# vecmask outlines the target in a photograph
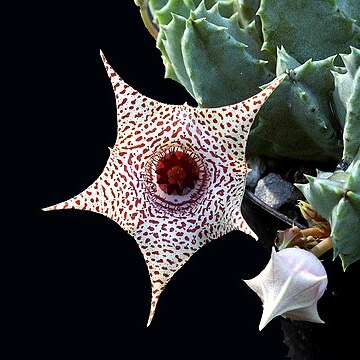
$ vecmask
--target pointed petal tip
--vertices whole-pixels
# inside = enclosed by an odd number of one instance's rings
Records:
[[[248,235],[249,235],[256,241],[260,240],[259,239],[259,238],[255,232],[249,227]]]
[[[148,321],[146,327],[149,327],[151,324],[153,316],[151,313],[148,319]]]
[[[240,231],[250,236],[256,240],[256,241],[258,240],[258,236],[257,235],[253,230],[247,223],[242,216],[240,220],[239,218],[238,224],[239,224],[235,229]]]
[[[150,313],[148,319],[146,327],[147,326],[148,328],[151,324],[155,313],[155,309],[157,304],[157,301],[154,305],[154,301],[152,301]]]
[[[108,63],[107,62],[106,58],[102,50],[101,49],[99,50],[100,56],[101,58],[104,63]]]
[[[274,91],[276,88],[277,87],[281,84],[288,75],[289,74],[285,73],[277,77],[270,83],[269,87],[274,87],[274,89],[270,88]]]
[[[155,313],[155,308],[157,304],[157,302],[154,306],[154,304],[151,305],[151,309],[148,319],[146,326],[147,327],[149,327],[152,323]]]
[[[279,77],[279,81],[281,82],[289,75],[285,73],[283,74]]]
[[[152,282],[153,289],[151,301],[149,318],[148,319],[147,323],[147,327],[149,327],[153,319],[160,295],[162,292],[164,288],[159,288]]]
[[[64,209],[83,209],[83,206],[82,206],[78,196],[76,196],[70,199],[56,204],[51,206],[42,208],[42,211],[63,210]]]
[[[261,86],[260,87],[261,91],[255,94],[251,97],[242,101],[241,104],[244,103],[250,103],[251,105],[251,109],[253,116],[258,111],[259,111],[262,106],[265,102],[273,93],[284,80],[288,75],[285,73],[273,79],[270,83],[268,83]],[[247,105],[247,110],[249,113],[248,107]]]
[[[57,210],[57,205],[50,205],[52,206],[45,207],[40,210],[44,211],[50,211]]]
[[[255,232],[251,231],[253,230],[251,228],[250,231],[243,231],[244,233],[250,236],[256,241],[258,241],[259,238],[258,237]]]

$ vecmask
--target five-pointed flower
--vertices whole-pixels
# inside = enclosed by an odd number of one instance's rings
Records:
[[[318,313],[317,307],[317,303],[323,294],[327,286],[327,276],[326,271],[320,260],[310,252],[306,250],[294,247],[292,248],[287,248],[278,252],[277,253],[273,247],[270,261],[262,272],[254,278],[244,282],[259,296],[263,303],[263,311],[259,326],[260,331],[275,317],[281,315],[292,320],[299,320],[319,323],[323,323]]]
[[[253,121],[261,106],[284,78],[280,77],[258,94],[240,103],[220,108],[197,108],[186,105],[167,105],[142,95],[124,82],[101,55],[115,93],[117,109],[118,127],[117,138],[105,168],[97,180],[79,195],[43,210],[68,209],[88,210],[108,216],[134,237],[145,259],[150,275],[152,287],[151,309],[148,324],[151,322],[160,293],[177,270],[198,250],[206,243],[232,230],[237,229],[256,237],[241,215],[241,203],[244,191],[246,174],[245,147],[248,134]]]

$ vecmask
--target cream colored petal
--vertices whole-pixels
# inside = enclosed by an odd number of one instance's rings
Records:
[[[159,297],[167,283],[195,252],[208,242],[236,229],[257,238],[243,218],[241,212],[241,205],[246,183],[246,172],[245,151],[247,137],[256,115],[262,105],[284,78],[280,77],[265,89],[252,97],[232,106],[208,109],[179,105],[164,104],[143,95],[127,84],[120,77],[111,67],[102,53],[100,53],[115,94],[117,113],[117,136],[108,161],[103,171],[95,182],[82,192],[71,199],[46,208],[43,210],[72,209],[89,210],[109,217],[132,235],[140,248],[148,267],[152,286],[152,297],[149,321],[150,324]],[[163,167],[157,167],[168,153],[184,153],[195,161],[198,173],[196,181],[180,194],[169,193],[159,186],[157,171]]]

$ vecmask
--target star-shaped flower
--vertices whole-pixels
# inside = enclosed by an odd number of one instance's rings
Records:
[[[317,303],[324,293],[328,283],[326,271],[320,260],[313,254],[306,250],[298,248],[287,248],[278,252],[277,253],[273,247],[270,261],[262,272],[254,278],[249,280],[245,280],[246,284],[258,295],[263,303],[263,311],[259,326],[260,331],[274,318],[281,315],[292,320],[298,320],[319,323],[323,323],[318,313],[317,307]]]
[[[111,67],[101,52],[104,64],[115,93],[117,110],[118,126],[117,138],[105,168],[97,180],[79,195],[43,210],[70,209],[89,210],[109,217],[134,237],[145,259],[150,275],[152,287],[151,309],[148,324],[151,322],[159,296],[170,279],[189,258],[206,243],[236,229],[240,230],[256,238],[256,236],[244,220],[241,213],[241,203],[245,187],[246,172],[245,153],[246,140],[253,121],[261,106],[284,78],[280,77],[258,94],[240,103],[220,108],[197,108],[186,105],[168,105],[144,96],[125,83]]]

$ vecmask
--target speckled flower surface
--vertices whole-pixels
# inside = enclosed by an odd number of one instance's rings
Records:
[[[246,174],[245,151],[247,137],[253,121],[261,106],[284,78],[280,77],[258,94],[240,103],[220,108],[197,108],[186,105],[168,105],[144,96],[123,81],[101,54],[115,93],[118,125],[117,137],[104,170],[93,184],[76,196],[44,210],[75,209],[92,211],[109,217],[134,237],[145,259],[150,275],[152,287],[151,309],[148,324],[151,322],[159,296],[171,278],[191,256],[205,244],[233,230],[240,230],[256,238],[256,236],[243,219],[241,212],[241,203],[244,191]]]

